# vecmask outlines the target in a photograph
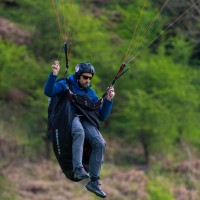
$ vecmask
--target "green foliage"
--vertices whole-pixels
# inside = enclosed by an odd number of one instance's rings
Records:
[[[191,141],[198,135],[199,126],[197,123],[199,116],[198,110],[199,106],[199,96],[197,88],[192,83],[196,72],[185,66],[180,65],[176,63],[169,57],[164,56],[161,51],[160,55],[152,56],[148,56],[138,62],[134,71],[134,75],[130,75],[130,80],[122,81],[119,88],[119,98],[117,98],[117,102],[118,106],[112,116],[113,123],[111,129],[121,137],[127,138],[128,141],[137,141],[141,143],[146,154],[158,152],[161,153],[162,151],[166,153],[174,149],[174,142],[180,137],[185,137]]]
[[[31,45],[28,50],[35,54],[37,57],[41,58],[48,60],[58,55],[60,44],[60,39],[58,26],[55,19],[53,7],[51,1],[45,1],[41,2],[39,1],[24,0],[17,2],[17,7],[6,8],[8,7],[0,3],[0,11],[4,17],[24,27],[32,32]]]
[[[174,37],[169,39],[169,40],[165,42],[165,48],[164,50],[167,55],[170,55],[173,59],[175,63],[184,64],[182,65],[187,65],[189,63],[190,57],[192,53],[192,49],[194,48],[194,44],[190,43],[192,42],[186,41],[184,40],[183,36],[177,36],[179,37]]]
[[[169,188],[170,186],[168,182],[167,184],[165,179],[165,181],[157,179],[156,179],[149,181],[147,186],[147,190],[149,194],[149,196],[148,200],[161,200],[159,199],[166,200],[174,200],[176,199],[172,196],[174,195],[170,193]]]
[[[47,99],[43,94],[44,83],[47,75],[48,69],[45,64],[42,60],[37,61],[30,55],[25,47],[19,47],[13,44],[0,41],[0,54],[2,66],[1,65],[0,74],[1,78],[0,83],[0,98],[4,100],[8,99],[10,106],[7,102],[8,107],[6,113],[12,113],[12,116],[10,116],[6,119],[6,114],[1,118],[5,118],[4,120],[9,120],[16,119],[16,121],[21,124],[21,128],[25,130],[28,137],[32,136],[37,138],[42,142],[41,138],[44,134],[46,130],[47,108],[48,104]],[[19,98],[19,96],[11,96],[16,94],[14,94],[15,89],[19,90],[21,94],[22,98],[19,102],[14,98]],[[23,137],[20,141],[24,144]],[[10,112],[8,108],[14,108]],[[26,139],[26,135],[22,136]],[[20,105],[17,106],[17,104],[22,104],[22,106]]]
[[[40,62],[40,64],[39,65],[35,59],[29,55],[25,47],[19,47],[10,43],[6,43],[2,41],[0,41],[0,53],[2,66],[1,69],[1,92],[9,91],[10,90],[14,87],[16,87],[25,91],[26,91],[28,94],[30,90],[34,90],[37,86],[38,88],[38,83],[41,83],[41,74],[36,72],[43,71],[39,69],[44,67],[45,66],[40,67],[45,63]]]
[[[27,106],[34,105],[32,104],[37,104],[39,109],[39,101],[34,103],[34,100],[42,98],[44,99],[43,92],[43,88],[46,75],[48,69],[45,64],[41,59],[38,63],[28,52],[25,47],[19,47],[10,43],[6,43],[0,40],[0,53],[2,66],[0,70],[1,72],[1,80],[0,84],[1,88],[0,93],[0,98],[4,98],[8,92],[12,92],[16,88],[24,92],[26,98],[25,99],[24,103],[28,104]],[[43,105],[45,104],[41,104],[41,106]]]
[[[139,143],[143,146],[146,156],[158,152],[169,153],[177,146],[173,145],[181,139],[187,140],[193,144],[199,145],[199,93],[200,86],[198,70],[190,68],[188,64],[194,47],[192,43],[185,40],[184,35],[176,35],[167,40],[167,33],[159,37],[157,41],[165,39],[163,44],[147,45],[157,37],[170,17],[164,12],[149,30],[147,27],[159,11],[159,6],[153,2],[147,2],[140,21],[139,18],[144,1],[120,1],[108,4],[106,8],[101,8],[102,15],[95,17],[91,12],[91,2],[86,1],[83,6],[75,2],[73,9],[68,1],[65,5],[64,17],[61,2],[57,1],[56,6],[61,24],[62,31],[67,30],[68,40],[72,42],[69,73],[73,73],[75,65],[82,61],[89,61],[95,66],[96,74],[93,81],[94,87],[100,97],[110,83],[115,74],[122,63],[138,21],[139,23],[130,47],[130,59],[136,56],[128,73],[121,78],[116,85],[116,96],[112,113],[104,128],[105,132],[127,140],[132,144]],[[47,116],[47,98],[43,94],[43,88],[49,72],[52,60],[58,59],[61,64],[61,77],[65,70],[65,62],[63,53],[58,49],[62,44],[61,38],[52,3],[47,1],[39,1],[23,0],[18,3],[18,8],[13,7],[8,9],[5,5],[0,4],[0,10],[3,16],[31,31],[32,35],[32,43],[30,47],[17,46],[0,40],[0,96],[1,100],[7,99],[9,93],[13,93],[15,88],[25,94],[21,102],[12,102],[22,105],[20,121],[27,130],[27,135],[39,137],[29,143],[33,146],[37,143],[42,142],[42,137],[45,132]]]

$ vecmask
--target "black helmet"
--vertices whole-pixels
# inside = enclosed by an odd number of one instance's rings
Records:
[[[83,63],[79,63],[75,68],[75,75],[78,80],[80,76],[82,73],[91,73],[92,75],[93,76],[95,72],[94,68],[90,63],[86,62],[81,62]]]

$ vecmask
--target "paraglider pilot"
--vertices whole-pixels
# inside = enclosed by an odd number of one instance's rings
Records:
[[[60,81],[56,81],[60,68],[59,62],[55,61],[52,66],[52,71],[49,76],[46,82],[44,90],[45,95],[51,98],[64,93],[67,91],[68,95],[66,101],[70,99],[70,112],[72,116],[70,116],[72,119],[68,127],[70,127],[71,147],[71,156],[72,170],[73,174],[71,180],[78,181],[88,178],[91,179],[86,186],[87,189],[102,198],[106,198],[106,193],[102,190],[99,183],[101,166],[104,160],[104,152],[106,144],[104,139],[101,134],[99,130],[99,120],[103,121],[107,119],[111,111],[115,94],[113,87],[108,87],[107,94],[103,100],[103,101],[98,107],[97,105],[99,101],[95,91],[91,87],[90,83],[95,73],[94,67],[90,63],[86,62],[79,63],[75,68],[75,73],[71,75],[66,79],[61,79]],[[62,152],[62,145],[63,141],[61,141],[59,134],[65,134],[63,133],[59,133],[59,128],[55,128],[55,142],[57,146],[56,152],[58,161],[60,158],[60,165],[62,165],[61,156]],[[88,160],[88,168],[83,164],[84,154],[84,146],[85,142],[88,143],[90,150]],[[61,166],[67,178],[69,174],[65,168]],[[61,123],[62,119],[58,121]]]

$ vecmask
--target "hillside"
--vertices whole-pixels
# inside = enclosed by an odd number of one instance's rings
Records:
[[[74,73],[74,66],[81,61],[90,61],[95,67],[95,75],[92,81],[92,86],[100,97],[112,81],[123,61],[131,69],[115,83],[116,96],[110,118],[101,124],[101,131],[106,140],[107,145],[105,162],[103,166],[101,183],[108,195],[107,200],[199,200],[200,190],[199,178],[200,162],[199,158],[200,150],[200,100],[200,73],[199,16],[199,2],[190,1],[186,4],[181,1],[159,1],[124,0],[116,1],[112,0],[56,1],[54,7],[51,1],[13,0],[1,0],[0,5],[0,113],[0,178],[0,200],[51,200],[78,199],[93,200],[98,198],[87,191],[84,186],[87,182],[73,183],[66,179],[60,169],[53,153],[51,145],[46,136],[48,99],[44,94],[44,85],[54,60],[59,60],[61,64],[61,71],[58,78],[63,78],[65,70],[65,57],[63,51],[63,40],[67,36],[67,41],[72,43],[69,66],[69,74]]]
[[[128,167],[118,166],[114,165],[112,160],[110,160],[110,150],[114,147],[112,143],[110,143],[107,150],[106,159],[107,161],[103,167],[102,178],[100,182],[108,195],[107,199],[112,200],[130,200],[134,199],[143,200],[149,199],[156,200],[162,199],[189,200],[198,200],[199,194],[198,181],[200,177],[200,160],[190,160],[179,164],[168,166],[160,171],[150,170],[143,166],[133,164]],[[43,159],[38,159],[35,161],[31,161],[27,158],[15,159],[17,148],[15,148],[15,152],[10,148],[14,146],[11,141],[0,138],[1,150],[1,155],[4,155],[4,163],[1,167],[1,184],[3,183],[1,189],[8,188],[0,194],[1,199],[32,200],[62,200],[66,199],[85,200],[99,199],[86,190],[85,187],[87,180],[76,183],[67,180],[56,162]],[[6,156],[6,152],[10,152]]]

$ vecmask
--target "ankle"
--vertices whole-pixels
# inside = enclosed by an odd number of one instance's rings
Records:
[[[100,178],[91,177],[91,181],[94,182],[98,182]]]

